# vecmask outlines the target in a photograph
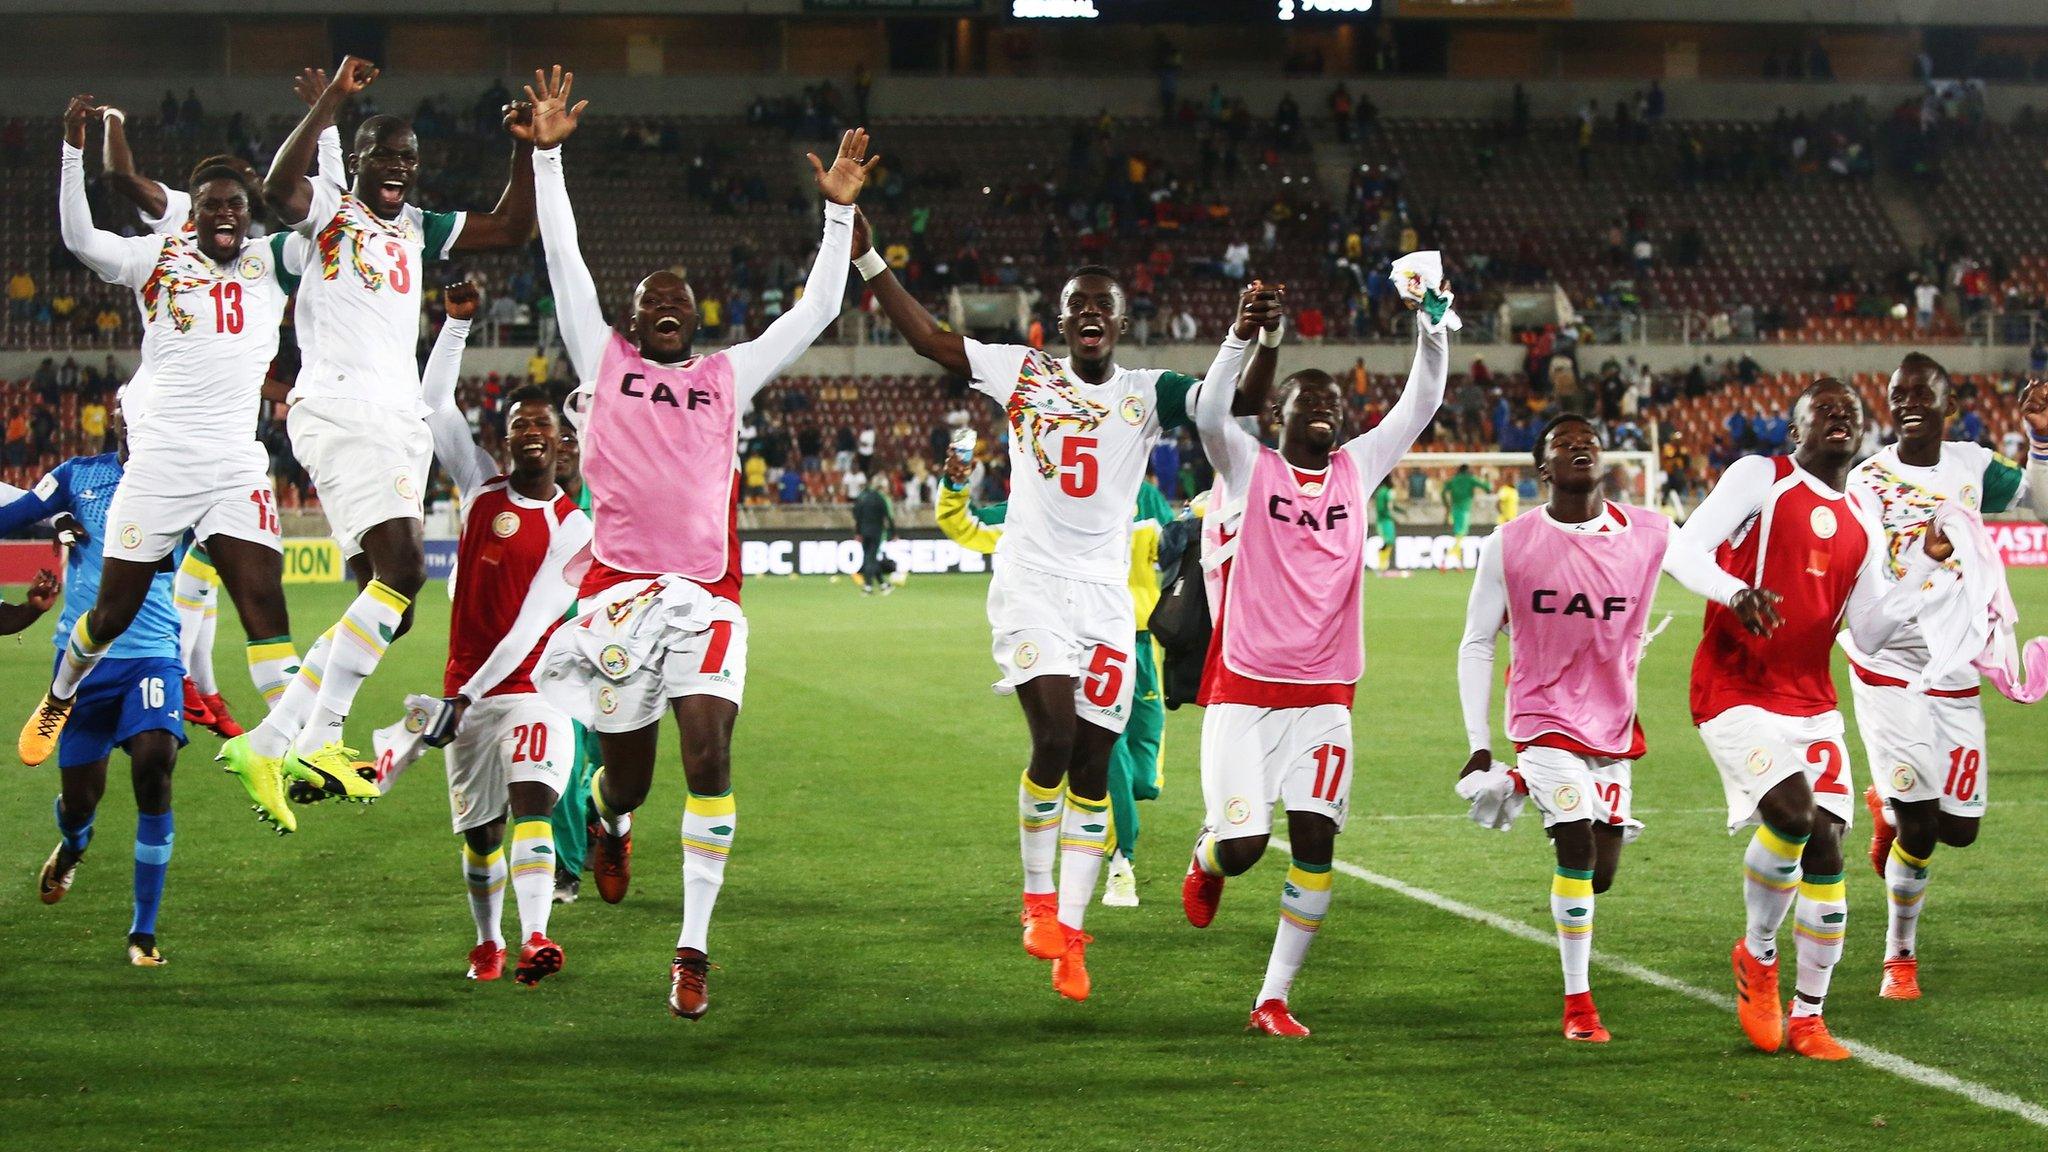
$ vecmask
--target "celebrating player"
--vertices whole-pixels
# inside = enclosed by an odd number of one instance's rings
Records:
[[[134,288],[144,320],[144,373],[127,391],[122,407],[132,453],[121,489],[107,513],[115,534],[100,541],[106,564],[91,613],[66,615],[73,627],[48,693],[22,731],[19,750],[24,763],[39,764],[54,750],[79,685],[131,624],[157,582],[159,565],[190,532],[208,547],[250,639],[250,672],[259,688],[285,682],[296,662],[282,589],[281,537],[267,472],[268,456],[255,434],[259,394],[278,342],[278,326],[305,252],[284,233],[253,245],[246,241],[254,192],[234,168],[202,168],[194,174],[191,227],[170,234],[128,238],[94,228],[84,190],[83,155],[87,123],[98,114],[89,96],[79,96],[66,108],[60,210],[65,245],[102,279]],[[273,764],[241,772],[242,783],[264,817],[286,832],[295,828]]]
[[[988,345],[942,329],[873,251],[864,218],[855,224],[859,269],[895,328],[915,351],[1003,405],[1010,423],[1011,500],[987,601],[1000,692],[1017,695],[1033,740],[1031,758],[1019,787],[1023,946],[1031,956],[1053,961],[1052,986],[1064,997],[1083,1001],[1089,992],[1083,921],[1101,871],[1109,831],[1108,770],[1112,750],[1131,713],[1133,608],[1127,585],[1131,512],[1152,448],[1162,431],[1188,424],[1187,395],[1197,380],[1175,372],[1120,367],[1115,361],[1116,346],[1129,324],[1125,292],[1105,267],[1079,268],[1060,291],[1060,329],[1070,353],[1062,359],[1025,345]]]
[[[1860,651],[1848,635],[1839,639],[1851,662],[1851,694],[1873,781],[1863,796],[1872,817],[1871,861],[1889,888],[1888,923],[1881,997],[1906,1000],[1919,998],[1916,935],[1936,843],[1963,848],[1975,841],[1988,795],[1988,762],[1978,672],[1968,665],[1926,684],[1929,648],[1917,621],[1909,621],[1877,652]],[[2000,512],[2025,501],[2042,519],[2048,519],[2048,383],[2030,382],[2021,401],[2032,444],[2032,465],[2025,469],[1977,444],[1942,439],[1955,409],[1950,376],[1939,363],[1917,351],[1906,356],[1889,381],[1886,400],[1899,439],[1859,465],[1850,479],[1880,507],[1887,553],[1886,580],[1901,578],[1912,543],[1923,535],[1944,500],[1981,512]]]
[[[152,967],[167,963],[156,941],[157,920],[175,831],[171,807],[172,775],[180,747],[186,742],[180,714],[177,618],[171,602],[171,577],[167,572],[154,575],[129,626],[107,644],[67,702],[68,720],[55,744],[62,787],[53,812],[61,840],[43,865],[37,884],[41,902],[54,905],[67,894],[90,842],[113,748],[127,752],[138,813],[134,850],[134,912],[127,940],[127,957],[135,966]],[[84,532],[68,551],[64,607],[53,637],[60,667],[69,661],[79,621],[94,610],[103,576],[102,548],[123,483],[129,444],[124,420],[116,410],[117,452],[65,460],[28,492],[0,507],[0,536],[61,512],[74,515]],[[39,595],[32,587],[30,608]],[[203,192],[202,205],[215,198]]]
[[[1632,813],[1632,763],[1647,751],[1637,709],[1637,671],[1660,573],[1669,572],[1689,589],[1734,609],[1752,628],[1760,627],[1772,595],[1751,589],[1673,536],[1670,519],[1653,510],[1613,503],[1603,498],[1600,436],[1585,417],[1567,413],[1548,421],[1533,453],[1538,474],[1551,485],[1549,501],[1538,514],[1502,523],[1480,555],[1459,653],[1458,680],[1470,755],[1459,777],[1493,770],[1491,715],[1495,638],[1505,628],[1510,638],[1507,735],[1519,752],[1514,772],[1542,814],[1557,857],[1550,893],[1564,975],[1564,1034],[1568,1040],[1603,1043],[1610,1038],[1594,1005],[1588,981],[1595,899],[1613,883],[1624,843],[1642,828]]]
[[[426,212],[407,202],[420,168],[418,142],[407,121],[387,114],[366,118],[354,134],[353,181],[347,190],[306,175],[321,133],[334,123],[343,103],[375,81],[376,67],[348,56],[279,151],[265,180],[264,193],[278,216],[313,242],[319,266],[300,289],[295,321],[304,357],[287,422],[294,453],[316,484],[333,534],[364,588],[339,621],[316,642],[270,716],[254,730],[222,746],[222,758],[246,779],[281,770],[333,793],[373,800],[377,788],[358,774],[354,751],[343,745],[343,727],[357,691],[404,627],[411,601],[425,579],[421,497],[432,450],[415,354],[425,260],[445,260],[452,251],[515,247],[528,241],[534,223],[527,157],[531,129],[521,108],[507,108],[505,126],[515,139],[512,175],[499,205],[491,213]]]
[[[1205,928],[1217,913],[1226,877],[1243,874],[1264,854],[1276,801],[1286,808],[1291,862],[1282,891],[1279,927],[1248,1027],[1275,1036],[1305,1037],[1310,1033],[1288,1009],[1290,987],[1330,906],[1334,840],[1344,823],[1354,773],[1350,709],[1363,666],[1362,579],[1367,557],[1367,515],[1373,492],[1430,421],[1442,401],[1447,374],[1449,292],[1432,285],[1419,303],[1416,359],[1402,395],[1375,429],[1341,442],[1345,397],[1335,378],[1317,368],[1296,371],[1279,385],[1280,447],[1267,448],[1230,418],[1246,344],[1256,332],[1260,343],[1247,372],[1252,411],[1264,410],[1263,382],[1271,378],[1281,322],[1280,297],[1254,284],[1242,297],[1239,316],[1202,384],[1194,413],[1205,451],[1242,515],[1237,531],[1215,555],[1222,563],[1222,588],[1199,701],[1205,707],[1201,758],[1206,817],[1183,884],[1183,906],[1190,923]]]
[[[871,164],[864,130],[847,131],[831,168],[810,157],[827,208],[820,250],[801,299],[755,339],[702,357],[691,354],[698,314],[689,284],[671,272],[654,272],[635,288],[623,333],[606,326],[594,282],[581,256],[558,146],[574,131],[586,102],[570,105],[573,74],[536,75],[533,160],[544,243],[565,346],[578,375],[584,475],[594,510],[593,562],[579,592],[587,611],[551,639],[536,678],[542,694],[598,732],[604,766],[591,780],[593,872],[605,901],[622,900],[629,881],[630,817],[651,788],[663,709],[677,717],[688,793],[682,825],[684,908],[668,1003],[673,1014],[695,1020],[706,1012],[707,930],[736,828],[729,750],[746,676],[747,622],[739,606],[741,579],[737,529],[739,420],[760,390],[798,357],[837,315],[845,287],[853,204]]]
[[[1686,544],[1715,552],[1720,568],[1783,596],[1763,636],[1753,632],[1734,609],[1709,604],[1692,671],[1691,711],[1725,787],[1730,831],[1758,823],[1743,860],[1747,932],[1731,951],[1741,1025],[1755,1047],[1776,1052],[1787,1033],[1779,997],[1777,931],[1797,898],[1798,972],[1789,1033],[1793,1050],[1812,1058],[1836,1061],[1850,1056],[1825,1027],[1822,1010],[1834,966],[1841,955],[1847,906],[1839,835],[1853,815],[1851,772],[1829,662],[1836,632],[1845,617],[1859,651],[1878,651],[1917,609],[1920,588],[1952,549],[1937,529],[1905,557],[1904,575],[1887,595],[1887,553],[1874,502],[1845,486],[1863,423],[1863,407],[1853,389],[1825,376],[1806,388],[1794,406],[1792,457],[1743,457],[1732,464],[1680,532]]]
[[[463,859],[478,942],[470,954],[470,979],[497,980],[506,958],[500,923],[508,866],[518,912],[522,944],[513,978],[529,986],[562,968],[564,950],[546,935],[554,885],[555,848],[549,816],[566,782],[575,746],[569,718],[535,692],[530,676],[547,632],[575,602],[577,572],[570,565],[590,542],[590,519],[556,483],[559,421],[544,385],[528,384],[506,397],[506,442],[511,461],[508,474],[474,441],[454,398],[462,353],[480,293],[465,282],[444,290],[447,319],[425,371],[423,385],[437,458],[460,494],[463,509],[444,688],[452,711],[446,760],[454,830],[465,839]],[[513,829],[510,860],[503,849],[508,814]]]

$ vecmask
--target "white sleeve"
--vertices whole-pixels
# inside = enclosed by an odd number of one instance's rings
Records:
[[[571,578],[571,564],[590,541],[593,529],[589,517],[579,509],[571,512],[554,529],[547,554],[527,590],[519,614],[503,638],[459,692],[474,702],[481,699],[513,672],[538,645],[548,629],[575,604],[579,581]]]
[[[758,392],[796,360],[824,331],[841,311],[850,261],[853,206],[825,203],[823,235],[801,299],[770,324],[759,337],[728,349],[725,354],[734,371],[736,407],[743,412],[749,408]]]
[[[579,250],[577,227],[563,172],[560,147],[533,152],[536,208],[559,328],[573,368],[584,388],[593,385],[611,329],[605,322],[597,288]]]
[[[1677,534],[1687,546],[1710,555],[1737,532],[1749,520],[1761,512],[1775,483],[1775,466],[1764,456],[1744,456],[1731,464]]]
[[[1251,470],[1257,459],[1258,441],[1246,432],[1231,415],[1239,378],[1249,344],[1232,333],[1226,336],[1204,378],[1195,390],[1194,421],[1205,453],[1231,493],[1245,492]]]
[[[305,218],[290,225],[293,230],[309,236],[313,235],[322,225],[331,220],[340,209],[344,191],[339,185],[324,179],[313,178],[308,181],[311,193]]]
[[[90,206],[84,190],[83,152],[67,143],[63,145],[60,187],[60,231],[65,246],[103,281],[139,289],[144,284],[162,249],[163,240],[160,236],[124,237],[99,229],[93,224]]]
[[[1852,497],[1851,505],[1864,529],[1868,545],[1845,608],[1846,622],[1857,650],[1868,653],[1881,651],[1899,628],[1917,616],[1923,600],[1923,588],[1931,578],[1954,580],[1955,576],[1945,570],[1924,551],[1925,536],[1907,552],[1905,570],[1896,582],[1888,580],[1884,572],[1889,560],[1887,540],[1880,521],[1865,503]]]
[[[1355,461],[1365,493],[1372,493],[1419,437],[1442,405],[1448,373],[1449,339],[1446,331],[1429,332],[1421,323],[1417,323],[1417,351],[1404,392],[1376,428],[1348,441],[1343,448]]]
[[[1686,589],[1715,603],[1726,605],[1748,586],[1740,579],[1720,568],[1709,551],[1703,549],[1683,532],[1673,530],[1669,535],[1662,562],[1662,571],[1676,579]]]
[[[339,128],[331,124],[320,132],[317,143],[316,167],[313,179],[314,183],[329,183],[339,189],[346,189],[348,185],[348,172],[340,140]]]
[[[474,442],[467,422],[455,403],[455,393],[470,322],[451,319],[444,324],[423,372],[423,400],[430,409],[427,421],[433,440],[435,457],[465,499],[500,470],[488,453]]]
[[[152,217],[145,213],[139,213],[144,224],[151,232],[160,235],[174,233],[180,230],[190,217],[192,202],[189,193],[172,189],[160,182],[155,182],[164,197],[165,209],[161,216]]]
[[[1506,621],[1507,597],[1498,529],[1483,544],[1474,582],[1469,596],[1464,633],[1459,647],[1457,679],[1469,752],[1490,749],[1492,696],[1496,640]]]
[[[970,338],[963,338],[963,348],[969,363],[972,389],[1006,404],[1015,389],[1023,362],[1032,350],[1024,345],[1000,344],[985,344]]]

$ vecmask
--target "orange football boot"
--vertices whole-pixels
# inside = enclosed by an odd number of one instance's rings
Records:
[[[1864,796],[1865,805],[1871,816],[1872,833],[1869,851],[1872,866],[1880,878],[1884,877],[1887,863],[1896,834],[1896,828],[1887,820],[1886,803],[1872,784],[1867,787]]]
[[[1808,1058],[1826,1061],[1850,1060],[1852,1053],[1831,1036],[1820,1014],[1806,1016],[1794,1016],[1789,1023],[1789,1044],[1795,1052]]]
[[[1224,885],[1224,877],[1211,875],[1204,871],[1192,857],[1182,884],[1182,897],[1184,914],[1191,925],[1198,928],[1205,928],[1212,922],[1218,908]]]
[[[587,827],[590,850],[589,861],[595,883],[602,900],[615,905],[624,899],[629,889],[631,876],[630,863],[632,840],[630,827],[623,835],[614,836],[607,832],[601,820],[592,819]]]
[[[1608,1043],[1612,1036],[1603,1026],[1589,991],[1576,994],[1566,994],[1563,1021],[1563,1033],[1567,1040],[1590,1043]]]
[[[1884,973],[1880,994],[1881,998],[1892,1000],[1916,1000],[1922,997],[1917,978],[1917,956],[1892,957],[1883,962]]]
[[[506,951],[502,944],[486,941],[475,946],[469,954],[469,967],[467,978],[472,980],[491,981],[498,979],[502,974]]]
[[[1784,1038],[1783,1006],[1779,996],[1778,967],[1775,962],[1767,965],[1756,960],[1746,947],[1746,941],[1738,940],[1733,949],[1731,959],[1736,985],[1738,1016],[1742,1028],[1754,1046],[1765,1052],[1776,1052],[1782,1047]]]
[[[706,988],[706,977],[710,966],[704,953],[693,948],[678,948],[672,963],[672,986],[668,1001],[669,1010],[676,1016],[692,1020],[700,1019],[708,1010],[708,996]]]
[[[1051,974],[1052,986],[1061,996],[1074,1001],[1085,1001],[1090,994],[1091,981],[1085,966],[1085,948],[1094,938],[1080,930],[1061,925],[1066,945],[1065,950],[1053,963]]]
[[[514,975],[515,982],[525,986],[533,986],[547,976],[560,971],[564,962],[564,952],[560,946],[539,932],[533,932],[521,947]]]
[[[1037,959],[1054,960],[1065,954],[1067,947],[1067,938],[1058,921],[1058,902],[1056,893],[1024,893],[1020,920],[1023,926],[1022,942],[1025,951]]]
[[[224,739],[230,739],[243,734],[245,730],[234,718],[225,699],[218,692],[200,697],[210,715],[210,720],[200,722],[205,727]]]
[[[1255,1031],[1269,1035],[1293,1038],[1307,1038],[1312,1032],[1292,1015],[1285,1000],[1272,998],[1259,1003],[1252,1011],[1247,1026],[1247,1031]]]

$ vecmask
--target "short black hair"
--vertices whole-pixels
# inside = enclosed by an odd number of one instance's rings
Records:
[[[1859,416],[1867,416],[1861,394],[1852,386],[1837,378],[1830,376],[1821,376],[1805,387],[1796,398],[1792,408],[1791,417],[1796,426],[1804,406],[1809,406],[1813,398],[1822,392],[1834,389],[1839,389],[1848,392],[1857,404]]]
[[[1948,370],[1941,364],[1926,354],[1918,351],[1911,351],[1902,359],[1898,371],[1904,373],[1927,371],[1933,380],[1938,382],[1939,396],[1941,401],[1946,402],[1952,392],[1953,382]]]
[[[353,139],[355,149],[359,151],[364,147],[366,140],[373,144],[394,130],[401,129],[407,132],[413,131],[410,121],[401,116],[390,114],[378,114],[366,118],[358,124]]]
[[[211,157],[200,162],[190,175],[187,186],[189,192],[196,194],[204,185],[219,180],[227,180],[240,186],[253,207],[262,202],[259,188],[246,168],[227,162],[227,158]]]
[[[1337,387],[1341,391],[1341,386],[1331,374],[1321,369],[1311,367],[1297,370],[1283,379],[1271,396],[1271,406],[1277,414],[1301,387],[1308,385]]]
[[[1071,281],[1086,276],[1099,276],[1109,279],[1113,282],[1118,282],[1118,278],[1112,270],[1106,266],[1099,264],[1089,264],[1074,270],[1067,279]]]
[[[538,403],[546,405],[552,409],[555,407],[553,395],[548,387],[542,383],[535,382],[523,385],[511,392],[506,398],[505,405],[507,413],[513,408],[525,403]]]
[[[1532,451],[1533,463],[1540,469],[1544,463],[1548,439],[1554,430],[1567,423],[1575,423],[1583,425],[1590,429],[1594,427],[1591,420],[1580,414],[1569,412],[1560,412],[1547,420],[1538,433]]]

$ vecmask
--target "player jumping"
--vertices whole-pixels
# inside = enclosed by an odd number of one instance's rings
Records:
[[[1310,1032],[1288,1009],[1290,989],[1330,905],[1334,839],[1343,827],[1354,773],[1350,707],[1364,667],[1362,585],[1368,550],[1367,520],[1373,492],[1432,419],[1443,398],[1448,366],[1450,295],[1439,283],[1419,299],[1416,358],[1403,394],[1375,429],[1342,441],[1344,396],[1336,380],[1320,369],[1297,370],[1278,387],[1279,449],[1267,448],[1230,418],[1234,397],[1260,412],[1278,353],[1280,297],[1255,285],[1245,291],[1236,322],[1203,382],[1194,413],[1204,448],[1241,519],[1212,559],[1221,564],[1221,588],[1199,701],[1205,707],[1201,756],[1205,817],[1183,885],[1183,907],[1190,924],[1204,928],[1214,919],[1226,877],[1243,874],[1261,858],[1271,834],[1273,805],[1285,805],[1291,862],[1282,890],[1279,926],[1248,1028],[1273,1035],[1305,1038]],[[1260,340],[1241,388],[1237,385],[1247,343],[1256,333]]]
[[[357,691],[404,628],[412,599],[425,580],[421,499],[432,451],[415,352],[426,260],[445,260],[452,252],[512,247],[528,242],[534,223],[529,169],[530,127],[521,108],[506,109],[505,127],[516,138],[511,178],[497,207],[489,213],[426,212],[407,202],[420,170],[418,140],[406,120],[385,114],[364,119],[354,135],[353,181],[346,190],[306,175],[322,132],[332,125],[344,103],[376,79],[375,66],[348,56],[279,151],[265,180],[264,193],[278,216],[312,241],[314,266],[300,289],[295,323],[304,356],[287,422],[294,452],[318,487],[323,513],[364,588],[337,624],[316,641],[272,712],[258,728],[223,745],[222,758],[246,780],[282,771],[333,793],[367,801],[376,795],[375,784],[358,774],[354,751],[343,745],[343,727]]]
[[[562,968],[564,952],[547,934],[556,858],[550,815],[567,781],[575,744],[569,718],[536,693],[530,676],[547,633],[575,602],[577,572],[571,565],[591,540],[590,520],[557,485],[558,419],[545,385],[528,384],[506,397],[506,443],[511,462],[507,473],[474,441],[454,398],[462,353],[480,294],[466,282],[443,292],[448,316],[422,381],[438,460],[461,496],[462,514],[444,690],[451,712],[436,739],[454,736],[445,756],[454,829],[464,840],[464,869],[478,941],[469,958],[470,979],[498,979],[506,957],[500,924],[508,868],[523,941],[513,978],[529,986]],[[509,861],[503,848],[508,817],[513,829]]]
[[[1841,955],[1847,908],[1840,839],[1853,814],[1851,771],[1829,663],[1836,633],[1845,617],[1858,650],[1878,651],[1917,609],[1919,590],[1952,548],[1937,530],[1906,557],[1902,579],[1886,594],[1888,556],[1874,501],[1845,487],[1863,423],[1862,402],[1847,385],[1826,376],[1806,388],[1794,406],[1792,457],[1742,457],[1730,466],[1681,531],[1685,544],[1715,551],[1720,568],[1781,594],[1778,622],[1766,637],[1753,634],[1734,609],[1710,604],[1692,670],[1691,713],[1725,786],[1730,831],[1760,823],[1745,853],[1743,886],[1748,930],[1731,951],[1741,1025],[1755,1047],[1775,1052],[1786,1040],[1776,940],[1783,919],[1797,901],[1798,972],[1788,1037],[1795,1051],[1814,1059],[1845,1060],[1851,1053],[1830,1036],[1821,1014],[1834,967]]]
[[[533,161],[544,244],[565,345],[578,376],[584,476],[593,505],[592,562],[580,590],[586,613],[554,632],[535,680],[546,697],[597,731],[604,765],[591,781],[593,871],[601,897],[615,904],[629,884],[631,814],[649,795],[664,710],[676,717],[688,792],[682,824],[683,921],[671,971],[669,1009],[693,1020],[707,1012],[707,930],[736,828],[729,748],[746,678],[747,622],[740,608],[741,576],[737,534],[739,421],[758,393],[806,349],[838,314],[844,292],[854,203],[871,165],[864,130],[847,131],[831,168],[810,157],[826,207],[821,247],[801,299],[755,339],[702,357],[691,354],[698,319],[694,295],[682,277],[663,271],[647,276],[634,290],[623,332],[606,325],[595,284],[580,254],[559,145],[573,133],[586,102],[570,105],[573,74],[536,75]]]
[[[281,536],[267,469],[268,458],[255,429],[259,395],[278,342],[278,327],[305,253],[284,234],[253,244],[246,240],[254,194],[237,169],[204,167],[194,174],[190,227],[162,235],[123,237],[94,228],[84,190],[83,153],[87,124],[100,114],[87,95],[72,99],[65,114],[60,210],[64,242],[100,279],[134,288],[144,320],[143,369],[126,391],[122,407],[131,451],[121,489],[107,513],[113,534],[101,540],[105,566],[92,612],[76,615],[50,689],[20,735],[21,760],[38,765],[53,752],[80,684],[131,624],[156,585],[161,563],[190,532],[207,547],[249,634],[250,673],[260,689],[287,681],[298,660],[290,639],[282,582]],[[261,815],[286,832],[295,826],[273,767],[240,774]]]
[[[1636,676],[1660,574],[1668,572],[1692,591],[1733,608],[1751,629],[1763,628],[1772,594],[1753,590],[1672,535],[1672,522],[1658,511],[1610,502],[1603,496],[1600,435],[1587,418],[1567,413],[1547,422],[1533,452],[1537,472],[1550,486],[1549,502],[1535,515],[1504,522],[1480,553],[1459,653],[1458,680],[1470,755],[1459,777],[1493,771],[1491,714],[1496,635],[1505,628],[1510,638],[1506,730],[1519,755],[1512,774],[1540,809],[1557,858],[1550,893],[1564,976],[1564,1034],[1568,1040],[1603,1043],[1609,1040],[1590,993],[1588,969],[1596,898],[1613,884],[1624,844],[1643,827],[1632,815],[1632,764],[1647,751],[1637,709]]]
[[[177,618],[171,602],[171,575],[155,574],[129,627],[107,645],[67,702],[68,721],[55,745],[62,787],[53,812],[61,840],[42,867],[37,890],[44,905],[60,902],[69,890],[91,840],[113,748],[127,752],[138,813],[134,850],[134,914],[127,940],[127,957],[135,966],[152,967],[167,963],[156,942],[157,920],[173,843],[172,776],[179,749],[186,741],[180,710]],[[69,660],[79,621],[94,610],[103,571],[102,552],[129,451],[125,422],[117,409],[114,419],[118,451],[64,461],[25,494],[0,507],[0,536],[56,514],[71,512],[85,533],[68,551],[64,607],[53,636],[60,668]]]
[[[1880,651],[1864,652],[1846,634],[1838,640],[1851,661],[1851,697],[1874,780],[1863,796],[1872,817],[1871,862],[1888,886],[1888,929],[1880,995],[1888,999],[1918,999],[1917,934],[1934,846],[1968,847],[1977,837],[1988,794],[1988,754],[1978,672],[1967,666],[1920,688],[1931,655],[1917,620],[1905,624]],[[1981,512],[2001,512],[2025,501],[2037,516],[2048,520],[2048,383],[2030,382],[2022,396],[2022,411],[2032,443],[2031,466],[2025,469],[1977,444],[1942,439],[1955,409],[1947,370],[1917,351],[1906,356],[1888,383],[1887,400],[1898,440],[1858,466],[1850,479],[1880,506],[1888,560],[1882,568],[1888,581],[1901,578],[1912,543],[1924,533],[1944,500]]]

